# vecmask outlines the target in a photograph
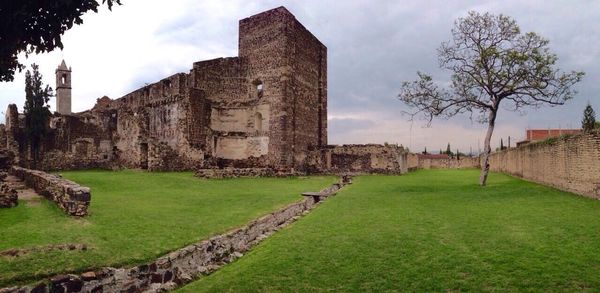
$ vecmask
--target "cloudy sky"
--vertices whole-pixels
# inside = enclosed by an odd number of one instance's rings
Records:
[[[397,142],[420,152],[426,145],[429,151],[445,148],[447,143],[463,152],[476,151],[482,146],[485,127],[462,116],[447,120],[435,120],[429,129],[423,121],[410,122],[400,113],[407,108],[396,99],[401,82],[416,79],[416,71],[427,72],[441,82],[448,80],[449,74],[438,69],[436,50],[441,42],[449,40],[454,21],[471,10],[505,14],[513,17],[524,31],[534,31],[549,39],[551,50],[559,56],[558,66],[564,70],[581,70],[586,72],[584,79],[577,87],[579,93],[574,100],[562,107],[534,109],[519,114],[503,111],[499,116],[493,144],[498,145],[501,137],[511,136],[513,142],[523,138],[526,128],[579,128],[584,105],[589,101],[596,110],[600,110],[600,1],[342,1],[316,0],[291,1],[272,1],[122,0],[123,4],[110,12],[104,9],[97,14],[86,14],[83,23],[64,34],[64,50],[22,59],[25,64],[38,63],[47,83],[54,87],[54,70],[63,58],[73,70],[73,111],[82,111],[92,107],[96,99],[104,95],[118,98],[144,85],[178,72],[188,72],[195,61],[237,55],[238,20],[271,8],[284,5],[316,36],[328,47],[329,144]],[[24,101],[24,74],[20,73],[12,83],[0,83],[0,119],[4,120],[3,113],[9,103],[17,103],[21,112]]]

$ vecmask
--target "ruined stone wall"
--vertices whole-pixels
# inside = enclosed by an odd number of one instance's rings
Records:
[[[408,165],[410,170],[419,169],[453,169],[476,168],[480,168],[480,161],[479,157],[469,157],[449,158],[421,158],[416,154],[412,153],[408,155]]]
[[[311,151],[307,159],[307,169],[309,172],[326,173],[334,173],[338,174],[345,173],[351,173],[355,174],[368,173],[401,174],[408,172],[407,152],[402,146],[392,145],[367,144],[365,145],[332,145],[317,150]]]
[[[241,20],[239,32],[239,57],[221,58],[194,63],[189,74],[179,73],[143,87],[115,100],[105,97],[100,98],[91,110],[71,115],[55,115],[50,122],[51,132],[43,146],[44,160],[42,169],[109,167],[139,168],[153,170],[176,170],[231,166],[300,169],[304,168],[309,150],[318,148],[327,144],[327,74],[326,47],[297,21],[293,15],[282,6]],[[25,153],[21,138],[5,139],[22,143],[11,147],[21,155]]]
[[[281,165],[290,166],[292,162],[291,151],[292,142],[287,133],[292,131],[291,119],[292,114],[288,109],[283,101],[284,97],[292,99],[289,90],[289,81],[292,71],[286,56],[289,52],[287,38],[285,31],[286,23],[290,19],[286,11],[272,10],[239,21],[239,55],[246,67],[249,84],[256,84],[250,93],[261,96],[261,101],[270,105],[271,112],[269,124],[270,125],[269,134],[270,139],[268,147],[269,153],[266,160],[270,166]],[[263,87],[261,92],[257,89],[260,83]]]
[[[308,148],[319,147],[327,145],[327,107],[326,103],[327,97],[326,87],[327,79],[327,48],[320,42],[300,23],[295,20],[290,22],[287,31],[289,40],[290,52],[287,56],[290,61],[292,72],[290,79],[291,100],[288,98],[288,109],[292,114],[292,149],[295,165],[299,166],[304,161]]]
[[[271,113],[269,120],[269,153],[267,159],[272,166],[302,167],[310,146],[317,147],[326,143],[326,48],[309,32],[285,8],[281,7],[244,19],[240,20],[239,55],[243,62],[247,65],[248,79],[253,84],[262,84],[262,100],[270,105]]]
[[[192,97],[189,87],[189,75],[180,73],[146,86],[110,103],[109,108],[117,110],[117,124],[113,151],[117,154],[117,159],[123,167],[140,168],[154,170],[172,170],[191,169],[198,164],[202,164],[204,156],[202,149],[205,143],[202,139],[207,135],[201,131],[206,126],[206,104],[201,93],[196,92]],[[189,139],[193,140],[192,144]]]
[[[68,214],[72,216],[86,216],[91,198],[90,189],[87,187],[83,187],[76,183],[42,171],[26,169],[14,165],[11,169],[11,173],[25,182],[28,186],[32,188],[38,193],[44,196],[55,203]]]
[[[112,134],[113,130],[116,126],[116,119],[113,117],[114,111],[110,111],[106,113],[91,112],[87,111],[76,116],[55,114],[50,120],[48,134],[42,148],[42,160],[36,167],[43,170],[79,169],[108,167],[113,159],[112,142],[113,139]]]
[[[21,158],[21,153],[25,148],[23,141],[24,141],[24,134],[19,124],[19,115],[17,107],[15,104],[9,104],[7,110],[5,114],[5,134],[6,140],[4,143],[5,148],[14,154],[16,163],[19,163]]]
[[[595,198],[600,199],[600,132],[596,132],[581,134],[565,137],[555,138],[540,142],[528,144],[515,148],[493,153],[490,159],[490,167],[492,171],[503,172],[542,184],[552,186],[562,190],[568,191]]]

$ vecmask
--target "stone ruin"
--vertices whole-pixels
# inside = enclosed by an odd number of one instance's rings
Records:
[[[283,6],[239,20],[239,56],[195,62],[189,72],[178,73],[136,90],[118,99],[99,98],[92,109],[78,113],[71,113],[71,70],[63,61],[56,70],[57,110],[48,121],[48,134],[41,148],[43,161],[37,163],[37,168],[45,170],[96,168],[138,168],[150,170],[198,170],[200,176],[239,174],[243,176],[316,172],[336,172],[353,171],[397,173],[406,172],[406,151],[401,147],[358,145],[337,147],[327,145],[327,48]],[[16,163],[22,166],[30,166],[28,147],[24,134],[23,115],[18,113],[16,105],[9,105],[6,115],[6,123],[0,134],[1,145],[14,153]]]
[[[0,149],[0,208],[9,208],[17,206],[18,202],[18,195],[16,190],[4,182],[8,174],[8,172],[12,159],[11,154],[5,150]],[[3,132],[3,127],[0,127],[0,138],[2,138]]]

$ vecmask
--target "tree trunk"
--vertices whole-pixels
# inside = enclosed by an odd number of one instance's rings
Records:
[[[488,127],[484,142],[484,150],[483,155],[481,161],[481,170],[479,183],[481,187],[486,185],[486,183],[489,170],[489,157],[491,153],[491,147],[490,143],[494,128],[497,111],[495,109],[490,111],[488,122]]]

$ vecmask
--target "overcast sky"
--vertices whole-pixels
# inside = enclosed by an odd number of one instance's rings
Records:
[[[54,71],[63,58],[73,70],[73,111],[81,111],[91,108],[97,98],[106,95],[114,99],[122,96],[142,86],[178,72],[189,72],[193,62],[220,57],[237,56],[238,20],[269,9],[284,5],[297,19],[328,47],[328,94],[329,144],[394,142],[409,147],[414,151],[445,149],[447,142],[464,153],[483,147],[484,125],[470,122],[468,117],[458,117],[448,120],[435,120],[429,129],[423,121],[408,122],[408,118],[399,114],[406,107],[396,99],[402,81],[415,80],[417,71],[427,72],[441,82],[448,80],[449,74],[438,69],[436,50],[441,42],[449,40],[454,21],[471,10],[509,15],[517,21],[523,31],[534,31],[550,40],[550,49],[559,56],[558,65],[562,70],[584,70],[586,75],[578,87],[579,95],[563,107],[532,109],[521,115],[504,111],[499,116],[492,144],[497,146],[501,137],[511,136],[513,142],[524,138],[525,128],[580,128],[583,108],[589,102],[600,112],[600,24],[600,1],[335,1],[319,0],[287,1],[272,1],[122,0],[123,6],[114,7],[112,13],[103,8],[98,14],[86,14],[83,23],[64,34],[64,50],[22,59],[25,64],[38,63],[46,83],[54,87]],[[0,83],[0,108],[2,115],[9,103],[17,103],[21,112],[24,101],[24,72],[11,83]],[[55,102],[53,98],[50,105],[55,109]]]

